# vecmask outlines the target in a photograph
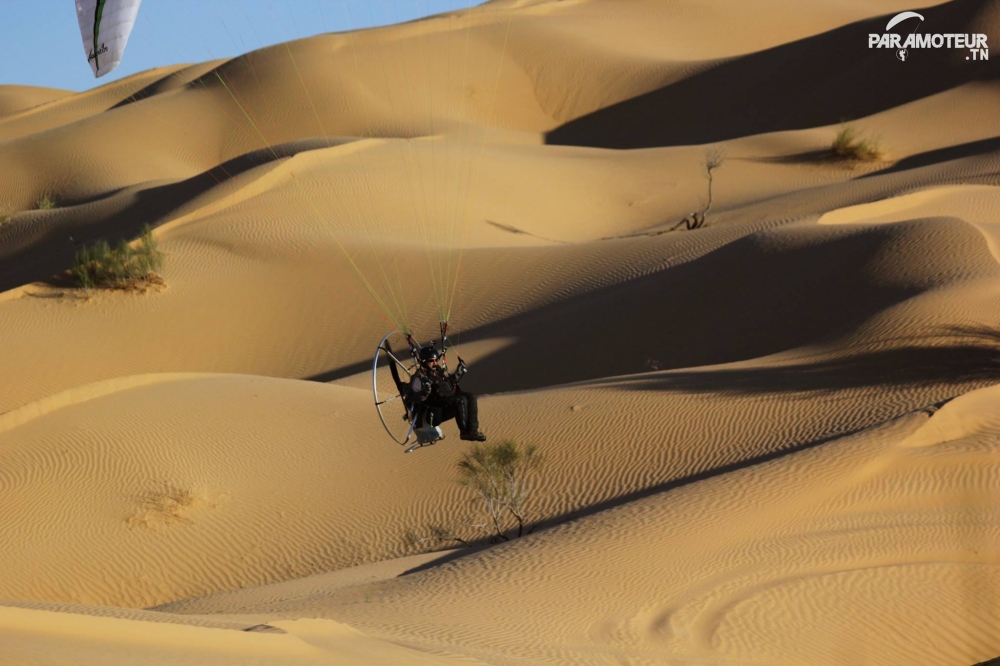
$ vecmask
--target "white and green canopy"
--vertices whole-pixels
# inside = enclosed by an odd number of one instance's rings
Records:
[[[78,19],[86,55],[95,76],[100,77],[116,68],[120,61],[136,18],[141,0],[75,0]]]

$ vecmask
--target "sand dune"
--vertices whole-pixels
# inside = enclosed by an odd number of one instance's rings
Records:
[[[877,49],[856,48],[869,34],[882,32],[885,19],[880,16],[768,48],[722,63],[668,85],[577,118],[548,133],[547,141],[561,145],[581,145],[615,148],[643,148],[659,146],[705,144],[756,134],[829,125],[850,119],[866,117],[973,82],[995,81],[999,66],[968,67],[964,54],[954,50],[926,51],[921,68],[898,68],[895,61]],[[995,1],[949,3],[925,10],[926,19],[943,32],[972,33],[996,31],[1000,17]],[[741,113],[732,115],[732,108],[739,108]],[[889,80],[900,85],[886,85]]]
[[[968,665],[1000,655],[997,502],[1000,144],[996,61],[966,62],[957,51],[924,51],[904,63],[864,42],[896,12],[917,9],[928,32],[1000,32],[1000,1],[905,5],[898,2],[737,3],[642,0],[496,1],[398,26],[309,37],[230,59],[161,67],[81,93],[17,86],[0,86],[0,472],[0,663],[543,663]],[[449,306],[453,341],[472,368],[464,386],[482,394],[482,427],[491,438],[537,444],[546,464],[532,499],[533,534],[501,545],[433,552],[454,545],[419,540],[435,524],[463,530],[472,517],[454,466],[467,447],[449,422],[445,441],[407,456],[385,436],[372,404],[369,369],[374,346],[386,331],[403,326],[428,339]],[[133,238],[148,223],[165,253],[164,284],[142,293],[78,289],[66,273],[82,245]],[[844,121],[882,145],[881,159],[858,163],[833,160],[828,147]],[[705,159],[722,153],[705,227],[684,231],[682,219],[709,204]]]
[[[221,665],[264,664],[357,664],[475,664],[468,658],[453,659],[443,654],[429,655],[388,642],[372,639],[347,626],[327,620],[298,620],[279,623],[267,631],[251,630],[239,631],[197,627],[174,623],[153,623],[130,620],[0,607],[0,620],[4,629],[4,658],[9,663],[50,663],[105,664],[111,662],[133,663],[137,660],[152,664],[188,664],[195,660],[201,664]]]
[[[855,435],[666,492],[661,492],[532,536],[399,579],[352,588],[326,590],[318,579],[310,593],[274,603],[281,586],[169,605],[169,612],[214,613],[249,612],[268,617],[327,615],[342,618],[373,633],[403,634],[428,647],[457,646],[488,662],[509,658],[567,663],[603,663],[615,659],[651,663],[719,661],[738,663],[972,663],[996,651],[991,629],[998,620],[996,542],[996,456],[992,451],[998,424],[991,416],[1000,395],[995,387],[958,398],[940,409],[914,412]]]
[[[4,86],[0,98],[0,116],[7,116],[71,95],[69,91],[31,86]]]

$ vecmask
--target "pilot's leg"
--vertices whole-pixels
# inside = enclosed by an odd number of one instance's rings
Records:
[[[456,421],[461,432],[461,438],[466,440],[475,441],[485,441],[486,437],[479,430],[477,395],[463,392],[456,395],[455,402],[457,408]]]

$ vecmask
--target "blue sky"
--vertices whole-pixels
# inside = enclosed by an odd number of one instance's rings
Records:
[[[99,79],[93,77],[84,53],[73,0],[0,0],[4,15],[4,58],[0,58],[0,84],[34,85],[81,91],[157,66],[234,56],[267,45],[320,33],[389,24],[479,4],[483,0],[143,0],[136,23],[121,63],[115,71]]]

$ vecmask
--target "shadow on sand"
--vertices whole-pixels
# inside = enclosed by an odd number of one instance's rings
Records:
[[[972,81],[1000,78],[1000,61],[977,62],[973,67],[965,60],[966,50],[922,49],[912,57],[912,62],[900,63],[889,49],[868,49],[868,33],[883,33],[889,15],[847,25],[821,34],[721,62],[686,79],[580,117],[547,133],[548,144],[624,149],[705,144],[765,133],[827,126],[864,117],[946,91]],[[926,25],[941,33],[983,32],[965,28],[987,10],[992,0],[960,0],[922,10]]]
[[[45,224],[35,224],[20,230],[16,218],[4,231],[10,241],[0,245],[0,292],[35,282],[45,282],[61,287],[59,276],[71,267],[77,251],[84,245],[103,239],[112,244],[121,239],[133,239],[144,225],[161,219],[202,194],[243,173],[304,151],[328,147],[325,139],[307,139],[256,151],[239,156],[186,180],[140,190],[126,203],[112,213],[100,206],[101,201],[108,201],[121,191],[111,192],[99,199],[72,202],[70,206],[50,211]]]
[[[497,338],[513,340],[509,345],[477,360],[464,384],[470,392],[510,392],[639,373],[722,364],[765,356],[836,335],[856,327],[871,316],[920,293],[921,289],[878,280],[871,265],[901,228],[873,227],[838,231],[804,229],[776,246],[772,235],[751,233],[694,261],[577,296],[462,333],[461,343]],[[317,381],[332,381],[367,370],[370,362],[361,361],[310,377]]]

